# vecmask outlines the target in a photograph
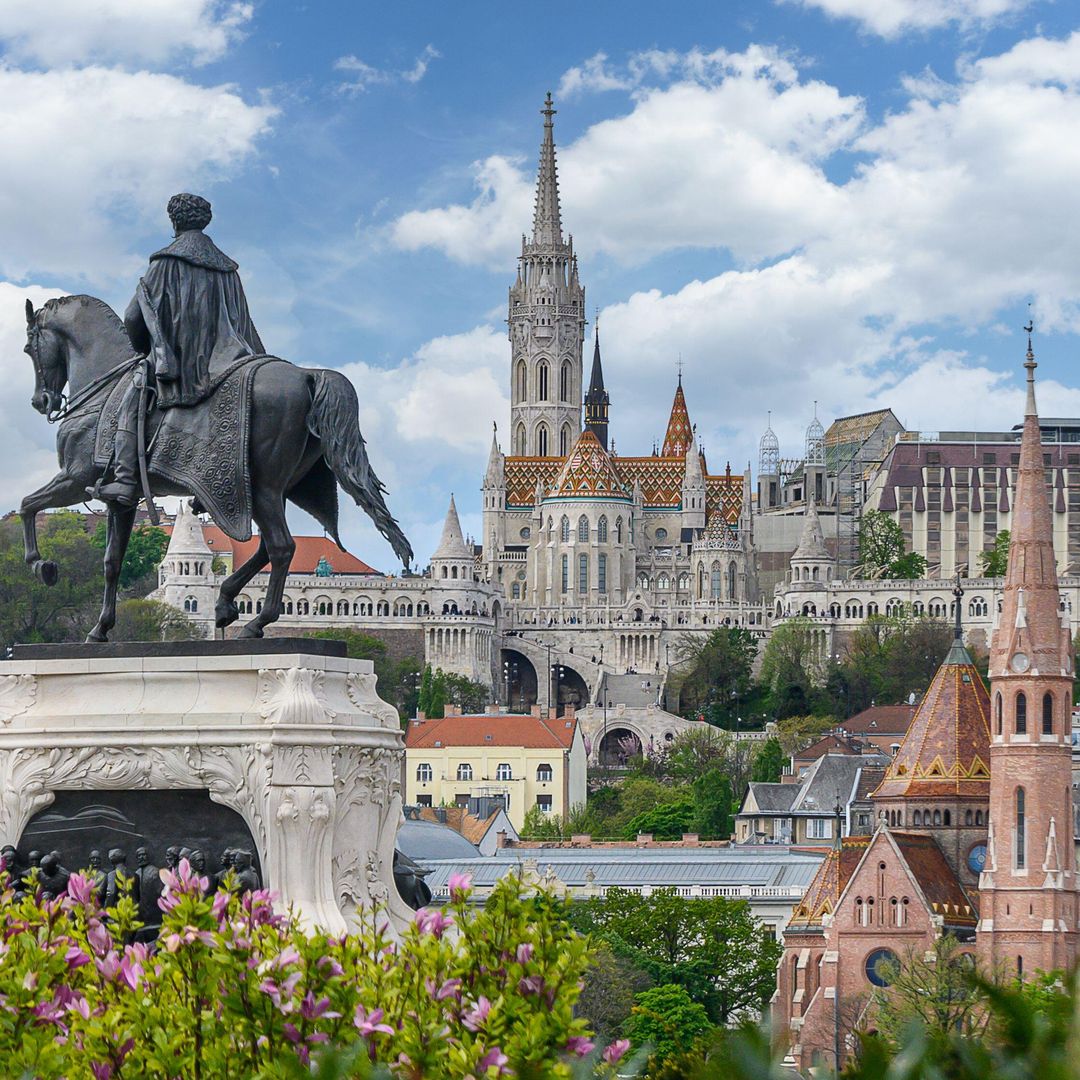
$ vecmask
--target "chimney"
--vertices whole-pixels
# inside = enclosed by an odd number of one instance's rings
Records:
[[[643,847],[651,845],[653,842],[653,834],[643,833],[638,833],[636,839],[635,843],[637,847]]]
[[[461,708],[458,706],[448,704],[444,706],[444,717],[454,717],[461,716]]]
[[[535,704],[531,706],[530,715],[534,718],[538,719],[542,718],[542,708],[539,704]]]
[[[552,720],[556,720],[558,716],[558,711],[556,707],[549,707],[547,711],[547,719]]]
[[[498,850],[508,847],[508,835],[506,830],[499,830],[496,835],[497,845]]]
[[[699,843],[699,834],[695,833],[682,833],[682,842],[684,846],[691,847],[696,847]]]
[[[571,839],[571,847],[587,847],[591,845],[591,834],[572,834]]]
[[[420,723],[424,722],[427,718],[425,713],[421,711],[417,711],[416,722]]]
[[[575,705],[566,705],[564,708],[564,718],[567,720],[573,720],[575,717]]]

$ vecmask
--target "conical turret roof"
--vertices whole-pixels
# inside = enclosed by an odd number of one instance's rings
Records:
[[[188,556],[199,555],[211,557],[213,554],[205,539],[201,522],[192,510],[191,500],[182,498],[174,521],[167,549],[166,556]]]
[[[570,496],[608,496],[627,499],[627,493],[617,476],[610,457],[591,430],[585,429],[579,437],[562,468],[556,481],[547,497]]]
[[[689,417],[680,374],[671,410],[661,453],[663,457],[683,457],[693,442],[693,432]]]
[[[450,501],[439,545],[431,559],[467,559],[472,557],[472,553],[464,540],[453,495],[451,494]]]
[[[792,557],[792,561],[821,561],[830,560],[831,556],[825,543],[815,500],[811,498],[804,517],[804,526],[798,546]]]
[[[550,91],[545,99],[545,106],[541,111],[545,118],[543,139],[541,143],[535,204],[532,243],[539,246],[555,246],[563,243],[554,140],[553,135],[553,117],[555,112]]]

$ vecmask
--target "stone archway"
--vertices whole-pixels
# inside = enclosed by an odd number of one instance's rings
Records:
[[[559,661],[556,677],[556,702],[561,712],[567,705],[579,710],[587,706],[590,701],[590,693],[587,681],[581,674],[561,661]]]
[[[612,767],[625,767],[633,758],[642,756],[643,750],[641,741],[637,735],[626,726],[611,727],[601,739],[598,752],[598,759],[601,766]]]
[[[530,659],[521,652],[515,649],[503,648],[501,652],[501,662],[499,674],[499,696],[509,710],[525,712],[538,702],[538,678],[536,669]]]

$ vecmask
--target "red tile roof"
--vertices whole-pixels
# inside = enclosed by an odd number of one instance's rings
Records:
[[[934,837],[922,834],[892,831],[891,836],[929,903],[934,914],[942,916],[948,925],[974,926],[977,922],[977,903],[967,892],[948,863]]]
[[[817,873],[793,913],[789,925],[794,928],[820,925],[823,916],[834,914],[839,899],[871,840],[871,836],[849,836],[842,839],[840,850],[833,848],[819,867]]]
[[[892,734],[905,735],[916,712],[917,706],[902,704],[900,705],[874,705],[843,721],[838,725],[851,734],[888,735]]]
[[[406,747],[412,749],[431,749],[439,746],[475,747],[498,746],[534,748],[568,749],[573,741],[577,720],[561,717],[553,720],[518,714],[484,715],[451,716],[440,719],[410,720],[405,735]]]
[[[333,541],[327,537],[307,536],[295,536],[296,550],[290,566],[290,574],[313,574],[321,558],[325,557],[335,574],[354,575],[377,575],[381,573],[349,553],[341,551]],[[256,552],[259,542],[258,535],[245,542],[234,541],[216,526],[203,524],[204,537],[211,551],[216,554],[232,554],[234,567],[238,567]],[[171,536],[172,524],[163,524],[162,528]]]

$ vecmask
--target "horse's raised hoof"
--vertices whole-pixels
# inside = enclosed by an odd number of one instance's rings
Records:
[[[248,623],[242,630],[238,636],[242,638],[262,638],[264,635],[263,627],[257,625]]]
[[[33,565],[33,570],[36,576],[41,582],[47,586],[54,586],[57,582],[59,578],[59,568],[57,562],[50,560],[36,560]]]
[[[239,610],[235,602],[223,598],[219,598],[215,606],[215,624],[217,628],[221,629],[228,626],[238,619],[239,615]]]
[[[87,636],[86,643],[107,643],[108,640],[107,633],[97,625]]]

